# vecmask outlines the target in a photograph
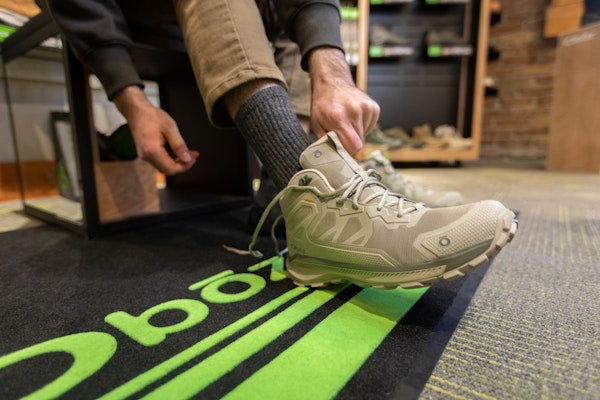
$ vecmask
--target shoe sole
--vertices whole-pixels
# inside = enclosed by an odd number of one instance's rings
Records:
[[[344,283],[349,281],[359,286],[367,288],[392,289],[399,287],[407,289],[428,287],[442,280],[452,280],[462,277],[484,265],[491,259],[496,256],[507,243],[511,242],[518,228],[518,223],[513,212],[512,217],[499,220],[496,234],[490,245],[483,253],[461,265],[450,270],[446,271],[447,265],[443,264],[436,266],[431,266],[425,269],[403,272],[381,272],[365,270],[351,270],[346,273],[344,271],[331,269],[324,273],[316,271],[328,268],[314,263],[306,263],[297,260],[291,261],[286,259],[286,266],[288,277],[298,286],[318,288],[332,284]]]

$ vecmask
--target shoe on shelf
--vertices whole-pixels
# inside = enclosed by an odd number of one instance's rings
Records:
[[[390,46],[412,46],[411,42],[407,38],[403,37],[392,31],[389,27],[383,25],[377,24],[371,25],[369,36],[369,42],[371,45]]]
[[[429,207],[434,208],[456,206],[464,203],[462,196],[457,191],[436,191],[430,188],[419,185],[411,181],[404,179],[402,175],[396,170],[389,159],[387,159],[381,151],[377,150],[370,153],[365,159],[360,161],[360,165],[366,170],[373,169],[381,176],[381,182],[390,190],[414,201],[423,203]]]
[[[414,138],[412,138],[403,128],[396,126],[389,128],[382,131],[388,136],[397,138],[402,139],[406,146],[414,148],[422,148],[427,144],[423,140]]]
[[[513,238],[517,228],[514,213],[496,201],[485,201],[454,207],[431,209],[389,191],[379,180],[374,171],[366,172],[344,148],[334,132],[330,132],[307,148],[300,157],[300,163],[304,169],[293,176],[287,187],[276,196],[266,209],[279,202],[285,219],[288,250],[286,261],[287,274],[297,285],[319,287],[332,283],[353,282],[361,286],[391,289],[399,286],[409,288],[428,286],[440,280],[457,278],[485,264]],[[255,251],[251,242],[249,252]]]
[[[426,147],[437,149],[447,148],[449,144],[447,138],[439,138],[434,136],[432,129],[430,124],[426,123],[425,124],[416,126],[412,128],[412,137],[421,140],[426,143]]]
[[[433,133],[434,137],[444,140],[446,140],[448,144],[448,148],[455,149],[464,149],[469,148],[473,146],[473,142],[471,138],[465,138],[459,133],[455,127],[448,125],[441,125],[436,127]]]
[[[442,30],[438,31],[434,30],[431,30],[426,33],[426,43],[429,45],[454,46],[465,46],[469,44],[467,40],[460,36],[456,32],[449,30]]]
[[[382,145],[389,149],[394,149],[402,147],[405,143],[401,138],[393,137],[388,135],[381,129],[379,125],[377,125],[367,133],[364,140],[368,143]]]

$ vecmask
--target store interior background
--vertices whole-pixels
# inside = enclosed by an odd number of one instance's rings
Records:
[[[465,163],[465,165],[493,165],[507,167],[547,168],[550,139],[553,131],[551,113],[554,101],[557,45],[559,34],[575,30],[589,22],[584,16],[585,5],[583,0],[535,0],[529,1],[504,0],[491,2],[491,8],[499,14],[500,20],[490,27],[489,43],[500,56],[487,63],[486,86],[489,92],[484,101],[480,156],[478,161]],[[15,152],[12,135],[4,80],[2,80],[0,94],[0,176],[0,201],[5,214],[19,208],[20,195]],[[63,84],[61,78],[52,71],[47,71],[47,76],[38,83],[40,103],[57,101],[52,93]],[[104,115],[104,119],[96,117],[101,127],[110,130],[123,121],[111,117],[114,113],[111,104],[104,104],[99,100],[99,107],[110,111],[95,110],[96,115]],[[33,133],[32,141],[49,141],[41,138],[46,133],[38,131]],[[51,150],[32,143],[32,151],[45,153]],[[598,147],[586,149],[599,156]],[[27,4],[27,2],[12,0],[12,4]],[[24,7],[25,12],[32,14],[33,8]],[[101,92],[101,88],[96,84],[94,92]],[[407,177],[411,176],[410,169],[406,169]],[[51,158],[41,153],[41,158]],[[599,171],[583,171],[594,173]]]
[[[480,0],[501,5],[499,22],[490,27],[489,44],[501,55],[486,66],[487,95],[484,99],[479,159],[456,164],[414,163],[400,165],[404,177],[437,189],[459,190],[468,201],[494,197],[519,213],[519,230],[513,242],[494,260],[490,268],[482,268],[462,280],[450,282],[451,287],[434,285],[416,313],[430,323],[424,323],[414,316],[398,326],[384,352],[386,364],[378,357],[365,367],[368,379],[358,380],[344,392],[357,395],[349,398],[369,398],[363,384],[377,381],[369,371],[383,372],[381,377],[405,380],[397,361],[413,362],[413,358],[396,356],[408,346],[431,357],[428,333],[453,335],[447,343],[436,335],[432,372],[417,363],[416,373],[423,380],[422,398],[536,398],[599,399],[600,346],[598,258],[600,254],[600,112],[600,51],[580,55],[594,66],[565,80],[557,76],[560,36],[591,29],[598,33],[581,35],[575,42],[593,37],[596,50],[600,47],[600,21],[597,15],[584,15],[584,5],[598,6],[599,0]],[[221,267],[229,254],[218,253],[210,262],[203,259],[204,249],[221,251],[221,237],[247,235],[222,222],[219,214],[127,231],[96,240],[85,240],[53,226],[22,230],[45,223],[23,213],[5,82],[0,76],[0,228],[3,233],[1,265],[10,279],[0,279],[4,286],[5,331],[14,326],[13,335],[2,333],[9,350],[18,349],[23,336],[40,334],[58,336],[59,329],[104,330],[101,308],[129,309],[132,297],[151,305],[167,299],[196,295],[180,283],[192,283],[201,261],[209,271]],[[31,160],[54,160],[48,131],[48,108],[67,109],[63,71],[40,71],[43,78],[29,84],[35,89],[19,95],[31,95],[30,123],[37,127],[31,133]],[[104,100],[99,82],[90,82],[96,103],[93,115],[100,131],[110,131],[124,121],[115,117],[113,106]],[[567,168],[567,162],[548,168],[553,146],[561,150],[576,147],[572,161],[586,161],[595,168]],[[559,80],[586,93],[559,104],[570,118],[553,118]],[[32,0],[0,0],[15,5],[30,4]],[[120,289],[129,284],[139,285],[140,291]],[[45,168],[50,176],[56,172],[52,161]],[[98,298],[113,298],[116,303],[103,304]],[[573,57],[570,67],[577,67],[580,61]],[[568,129],[556,129],[556,120]],[[36,375],[29,373],[23,376],[29,381]],[[28,320],[9,319],[22,315]],[[45,112],[33,110],[40,104]],[[73,305],[73,299],[86,306]],[[464,287],[459,293],[450,289]]]

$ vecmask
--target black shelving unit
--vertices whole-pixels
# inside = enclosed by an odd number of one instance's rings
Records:
[[[149,176],[150,185],[156,185],[156,172],[141,160],[107,162],[99,160],[90,84],[90,71],[77,59],[69,46],[64,46],[60,49],[40,49],[39,45],[47,38],[58,34],[58,29],[48,14],[42,12],[2,42],[2,59],[9,101],[9,108],[20,174],[24,209],[26,213],[91,238],[119,231],[198,213],[209,212],[250,204],[253,196],[252,179],[255,174],[256,159],[236,130],[217,130],[210,125],[197,89],[187,54],[136,43],[131,55],[142,79],[157,82],[161,105],[176,121],[190,148],[199,149],[202,153],[193,169],[183,174],[167,178],[166,186],[145,197],[141,181]],[[43,202],[27,195],[28,182],[24,182],[23,164],[19,158],[20,128],[32,129],[27,126],[16,126],[14,119],[14,108],[19,105],[10,102],[10,71],[14,62],[24,58],[51,62],[64,68],[64,88],[69,110],[64,115],[70,122],[74,154],[81,195],[75,202],[59,193]],[[114,200],[116,193],[127,191],[128,205],[148,201],[158,205],[150,211],[145,210],[130,212],[123,207],[118,217],[103,217],[104,206]],[[135,176],[127,182],[131,185],[122,185],[112,172],[137,171],[151,169],[145,176]],[[55,171],[47,171],[50,177]],[[52,207],[48,207],[48,201],[52,201]],[[118,209],[123,203],[114,206]]]

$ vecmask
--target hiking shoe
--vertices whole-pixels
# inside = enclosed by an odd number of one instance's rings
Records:
[[[446,30],[438,31],[433,30],[426,32],[426,41],[428,45],[437,44],[435,45],[450,46],[464,46],[469,44],[467,40],[460,36],[454,31]]]
[[[306,148],[299,159],[304,169],[293,176],[288,185],[270,205],[279,201],[286,223],[288,251],[286,266],[288,275],[297,285],[317,287],[329,284],[350,281],[362,286],[390,289],[397,287],[411,288],[428,286],[442,279],[457,278],[485,264],[513,238],[517,228],[514,214],[497,201],[485,201],[454,207],[431,209],[390,192],[379,180],[374,171],[365,171],[344,149],[335,133],[331,132]]]
[[[411,46],[412,44],[407,38],[403,37],[392,31],[389,27],[383,25],[375,24],[371,26],[369,37],[369,42],[371,45],[388,46]]]
[[[435,137],[431,128],[431,124],[426,123],[425,124],[412,127],[412,137],[421,140],[425,143],[427,147],[438,149],[445,148],[449,145],[447,138],[441,138]]]
[[[389,136],[377,125],[367,133],[365,137],[365,142],[384,146],[388,149],[394,149],[402,147],[404,145],[404,141],[399,138]]]
[[[381,176],[381,182],[391,191],[404,196],[414,201],[424,203],[429,207],[446,207],[460,205],[464,202],[462,196],[457,191],[436,191],[408,180],[404,179],[401,174],[396,171],[390,160],[385,157],[381,151],[377,150],[370,153],[365,159],[360,161],[360,165],[366,170],[373,169]]]
[[[414,148],[422,148],[427,144],[423,140],[414,138],[412,138],[403,128],[396,126],[389,128],[382,131],[389,136],[401,139],[408,146]]]
[[[455,127],[448,125],[441,125],[436,127],[433,133],[434,136],[441,139],[446,140],[449,148],[454,149],[464,149],[469,148],[473,146],[473,142],[471,138],[465,138],[459,133]]]

